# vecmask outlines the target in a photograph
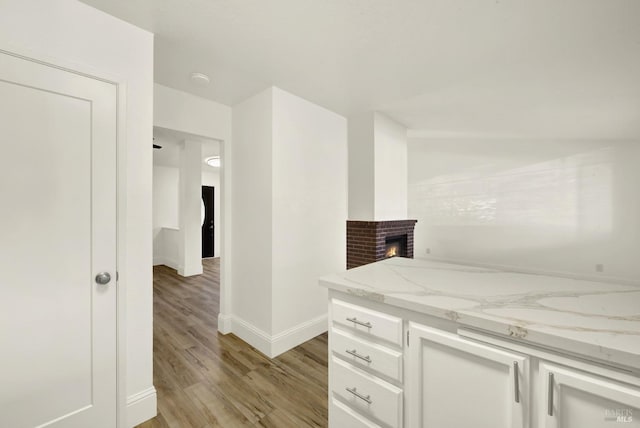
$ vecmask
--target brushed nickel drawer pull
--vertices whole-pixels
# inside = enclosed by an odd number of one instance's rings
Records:
[[[518,362],[514,360],[513,364],[514,380],[514,389],[515,401],[516,403],[520,403],[519,382],[519,371]]]
[[[358,398],[368,403],[368,404],[372,404],[372,400],[370,399],[370,395],[365,396],[361,394],[358,392],[357,391],[356,387],[351,388],[347,387],[345,389],[352,394]]]
[[[554,375],[553,373],[549,373],[548,378],[548,414],[549,416],[553,416],[553,407],[554,379]]]
[[[372,324],[369,322],[364,322],[359,320],[355,317],[351,318],[347,317],[346,320],[355,324],[361,325],[368,328],[372,328]]]
[[[372,361],[370,357],[371,356],[363,356],[357,353],[356,349],[351,350],[347,349],[345,352],[355,357],[365,361],[368,363],[371,363]]]

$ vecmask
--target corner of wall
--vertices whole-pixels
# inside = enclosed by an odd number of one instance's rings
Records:
[[[218,329],[222,334],[232,333],[265,355],[270,358],[274,358],[317,336],[326,332],[328,328],[328,315],[324,314],[320,316],[304,322],[284,331],[274,335],[269,334],[248,322],[236,316],[220,314],[218,318]],[[224,328],[227,332],[222,332]]]
[[[219,313],[218,316],[218,330],[221,334],[225,335],[231,333],[232,331],[232,316],[221,313]]]
[[[156,416],[157,412],[157,392],[153,386],[149,388],[127,397],[126,416],[126,427],[134,427]]]
[[[320,316],[304,322],[271,337],[271,350],[272,358],[277,356],[327,331],[328,327],[328,315],[324,314]]]

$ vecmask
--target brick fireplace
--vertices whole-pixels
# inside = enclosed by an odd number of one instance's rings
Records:
[[[347,270],[356,267],[395,256],[413,258],[413,251],[414,229],[417,220],[368,221],[357,221],[347,220]]]

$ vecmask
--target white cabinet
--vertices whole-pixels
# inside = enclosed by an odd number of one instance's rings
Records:
[[[329,363],[329,428],[375,427],[390,428],[609,428],[615,426],[640,428],[640,377],[636,374],[586,361],[561,353],[539,349],[508,338],[499,338],[463,328],[454,322],[442,320],[358,297],[330,292]]]
[[[457,335],[414,323],[409,323],[410,345],[408,349],[407,384],[407,427],[488,428],[528,428],[529,376],[529,360],[526,356],[462,338]]]
[[[360,428],[380,428],[380,426],[368,420],[340,401],[335,399],[331,400],[329,427]]]
[[[403,323],[402,318],[397,317],[356,305],[334,299],[332,303],[332,320],[338,326],[357,332],[367,339],[379,340],[380,339],[402,347],[403,341],[402,337]]]
[[[629,385],[589,373],[571,369],[550,363],[542,362],[539,369],[540,390],[538,419],[542,428],[610,428],[614,426],[622,426],[630,428],[640,427],[640,389]]]
[[[403,380],[402,374],[403,364],[403,353],[372,342],[349,333],[338,329],[332,329],[331,351],[357,367],[371,370],[381,377],[390,379],[401,383]]]
[[[398,428],[403,427],[403,322],[402,318],[394,316],[363,306],[354,304],[338,299],[331,299],[330,304],[331,317],[329,335],[330,356],[329,361],[329,419],[331,428],[373,427]]]
[[[373,375],[363,371],[333,356],[331,362],[334,376],[333,389],[334,398],[339,398],[350,407],[370,419],[379,421],[386,426],[397,428],[402,427],[402,389],[395,386]]]

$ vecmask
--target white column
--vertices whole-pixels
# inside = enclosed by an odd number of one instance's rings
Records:
[[[376,112],[374,116],[375,120],[374,181],[375,194],[374,207],[374,220],[406,220],[408,215],[408,170],[407,147],[407,128],[381,113]]]
[[[370,221],[375,219],[375,121],[373,112],[365,112],[348,118],[348,220],[355,220]]]
[[[181,143],[180,152],[179,181],[179,260],[178,273],[183,276],[202,275],[201,213],[202,159],[202,150],[200,142],[186,140]]]
[[[403,220],[407,218],[407,191],[408,185],[407,146],[406,127],[377,112],[366,112],[350,117],[348,123],[349,177],[349,219],[369,221],[394,220]]]

